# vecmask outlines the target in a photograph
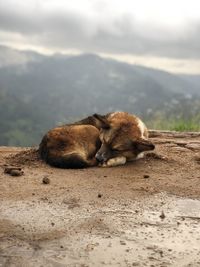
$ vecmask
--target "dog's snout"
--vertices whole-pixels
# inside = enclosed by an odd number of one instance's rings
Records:
[[[98,152],[95,156],[95,157],[98,162],[103,162],[104,160],[104,158],[102,154]]]

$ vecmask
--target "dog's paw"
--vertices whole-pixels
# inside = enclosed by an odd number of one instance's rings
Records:
[[[110,159],[106,162],[102,164],[102,167],[112,167],[116,166],[123,165],[126,163],[126,158],[124,157],[115,157],[117,158],[112,158]]]
[[[140,152],[142,153],[139,153],[135,159],[136,160],[144,158],[144,152]]]

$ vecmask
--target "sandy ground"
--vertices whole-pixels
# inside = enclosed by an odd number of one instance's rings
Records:
[[[8,147],[0,147],[0,164],[2,168],[0,174],[0,266],[35,267],[41,266],[54,267],[68,266],[72,267],[101,266],[147,266],[151,267],[186,266],[195,267],[200,266],[200,134],[179,134],[165,133],[161,134],[152,132],[152,140],[156,145],[156,150],[152,153],[147,154],[144,158],[121,167],[109,168],[93,168],[78,170],[66,170],[53,168],[40,161],[37,155],[36,149]],[[3,171],[11,165],[22,168],[24,174],[20,176],[13,176]]]

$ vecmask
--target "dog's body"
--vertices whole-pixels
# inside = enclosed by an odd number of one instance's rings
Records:
[[[43,138],[39,148],[40,155],[46,162],[53,166],[64,168],[79,168],[99,165],[104,166],[115,166],[125,164],[126,161],[130,161],[135,159],[144,151],[154,149],[154,145],[148,140],[148,132],[146,127],[142,121],[137,117],[125,112],[115,112],[102,116],[96,114],[76,123],[55,128],[49,131]]]
[[[56,167],[65,168],[81,168],[93,166],[96,166],[98,163],[95,157],[96,153],[100,147],[101,143],[99,138],[99,134],[100,126],[99,121],[92,116],[87,118],[73,124],[66,125],[54,128],[49,131],[43,138],[41,142],[39,147],[39,151],[41,158],[51,165]]]

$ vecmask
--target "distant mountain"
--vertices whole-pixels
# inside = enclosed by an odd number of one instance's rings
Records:
[[[150,68],[147,68],[139,66],[136,68],[141,69],[141,70],[143,74],[152,78],[167,90],[168,90],[172,93],[180,93],[186,95],[184,96],[200,95],[200,83],[197,82],[198,78],[200,82],[200,74],[199,76],[195,75],[177,75],[163,71]]]
[[[10,66],[15,65],[20,65],[25,64],[32,61],[38,61],[42,60],[45,56],[42,55],[35,52],[29,51],[21,51],[9,48],[5,46],[0,45],[0,67]]]
[[[200,95],[199,85],[188,78],[175,75],[166,72],[144,67],[122,63],[90,54],[75,56],[53,55],[55,56],[43,56],[36,53],[26,52],[28,51],[18,53],[27,60],[22,60],[16,64],[11,63],[13,50],[6,48],[7,52],[10,56],[10,63],[0,65],[0,108],[0,145],[28,145],[37,144],[45,131],[57,124],[79,119],[90,114],[98,112],[103,114],[111,111],[122,110],[137,114],[148,119],[158,113],[165,113],[169,115],[170,111],[174,112],[179,108],[183,109],[181,103],[199,99]],[[1,57],[1,46],[0,48],[0,59]]]
[[[178,76],[183,80],[188,82],[197,88],[198,92],[199,95],[200,93],[200,75],[187,75],[183,74]]]

